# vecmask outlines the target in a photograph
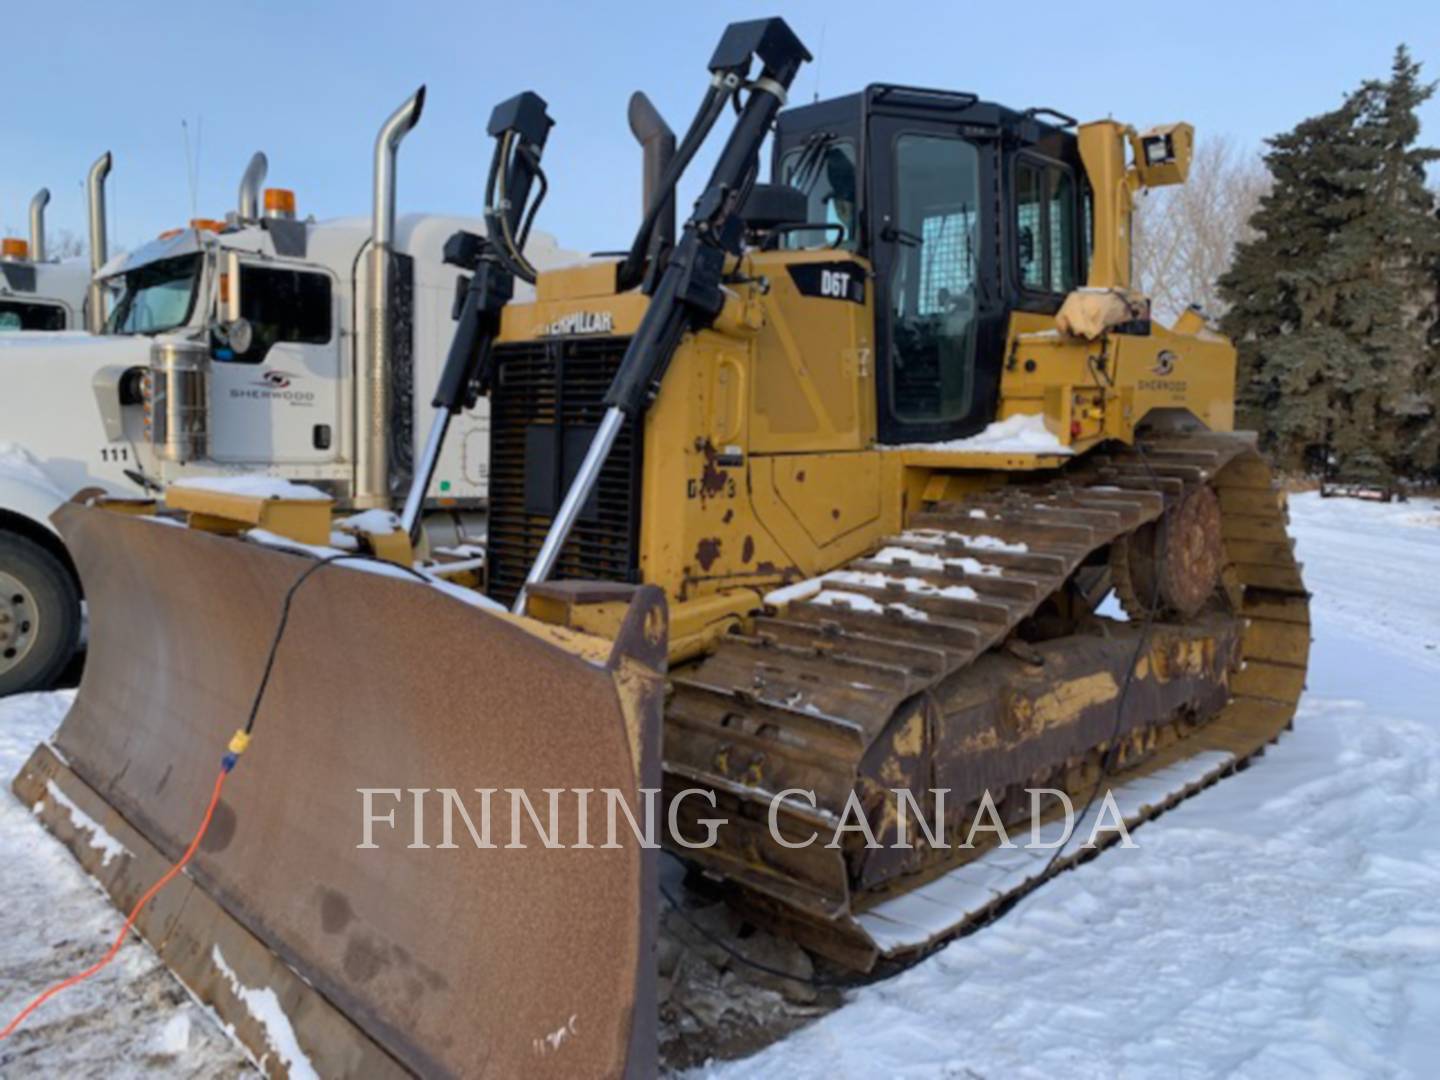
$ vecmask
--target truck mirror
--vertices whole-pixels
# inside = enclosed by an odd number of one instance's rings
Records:
[[[226,325],[225,334],[228,345],[237,356],[241,356],[249,352],[253,343],[253,328],[249,320],[242,318],[235,318]]]

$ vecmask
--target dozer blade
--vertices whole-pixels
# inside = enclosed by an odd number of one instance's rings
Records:
[[[195,860],[140,918],[139,930],[195,995],[214,1007],[270,1075],[644,1076],[655,1069],[654,934],[655,855],[624,820],[646,821],[640,787],[657,788],[666,622],[660,590],[639,588],[614,644],[476,608],[418,582],[337,565],[320,568],[297,592],[251,746],[228,780],[215,819]],[[52,742],[38,748],[13,786],[126,911],[190,843],[228,741],[250,708],[287,589],[313,560],[255,544],[70,504],[55,518],[79,566],[91,610],[89,657],[77,700]],[[443,847],[446,788],[483,832],[482,789],[497,789],[490,818],[493,847],[483,847],[456,810],[451,847]],[[513,808],[524,848],[514,848],[508,788],[525,791],[539,819]],[[583,810],[571,793],[551,819],[545,789],[589,789]],[[365,849],[364,789],[372,789],[372,847]],[[627,804],[606,807],[607,788]]]

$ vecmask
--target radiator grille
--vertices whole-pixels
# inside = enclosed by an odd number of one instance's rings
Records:
[[[553,515],[605,411],[602,401],[624,354],[628,338],[605,337],[498,344],[498,379],[491,396],[491,422],[487,593],[507,606],[516,596],[545,537]],[[629,422],[618,437],[597,485],[597,492],[582,513],[559,560],[553,578],[636,582],[641,447]],[[551,456],[536,452],[537,446],[554,448]]]

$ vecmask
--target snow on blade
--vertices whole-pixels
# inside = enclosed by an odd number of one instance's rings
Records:
[[[102,866],[108,866],[113,859],[120,855],[131,856],[126,847],[61,791],[51,778],[46,781],[47,796],[58,806],[65,810],[70,819],[72,827],[79,831],[89,833],[88,842],[91,848],[100,851]],[[38,815],[41,803],[37,802],[31,811]]]
[[[444,580],[429,571],[417,567],[414,575],[408,572],[403,567],[377,559],[360,556],[336,561],[333,565],[342,568],[377,574],[425,584],[471,606],[501,614],[507,611],[504,606],[476,591]],[[305,544],[257,527],[244,533],[248,539],[271,547],[308,554],[319,560],[348,553],[338,548]]]
[[[293,1027],[273,989],[268,987],[252,988],[244,985],[225,959],[218,944],[212,946],[212,959],[218,971],[230,984],[233,992],[263,1029],[267,1041],[284,1064],[292,1080],[319,1080],[319,1075],[301,1048]]]
[[[983,431],[969,437],[942,442],[905,444],[880,447],[889,450],[935,451],[1000,454],[1016,453],[1070,455],[1074,452],[1048,429],[1043,414],[1032,414],[1021,414],[989,424]]]
[[[242,496],[305,501],[329,500],[330,496],[310,485],[296,483],[279,477],[244,475],[232,476],[196,477],[177,479],[170,486]]]
[[[388,534],[400,530],[400,517],[392,511],[381,509],[371,509],[333,521],[333,525],[342,530],[378,534]]]

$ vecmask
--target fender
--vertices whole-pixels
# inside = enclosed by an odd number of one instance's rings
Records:
[[[27,519],[58,537],[58,531],[51,521],[51,514],[70,499],[33,456],[14,444],[0,444],[0,516],[9,513]]]

